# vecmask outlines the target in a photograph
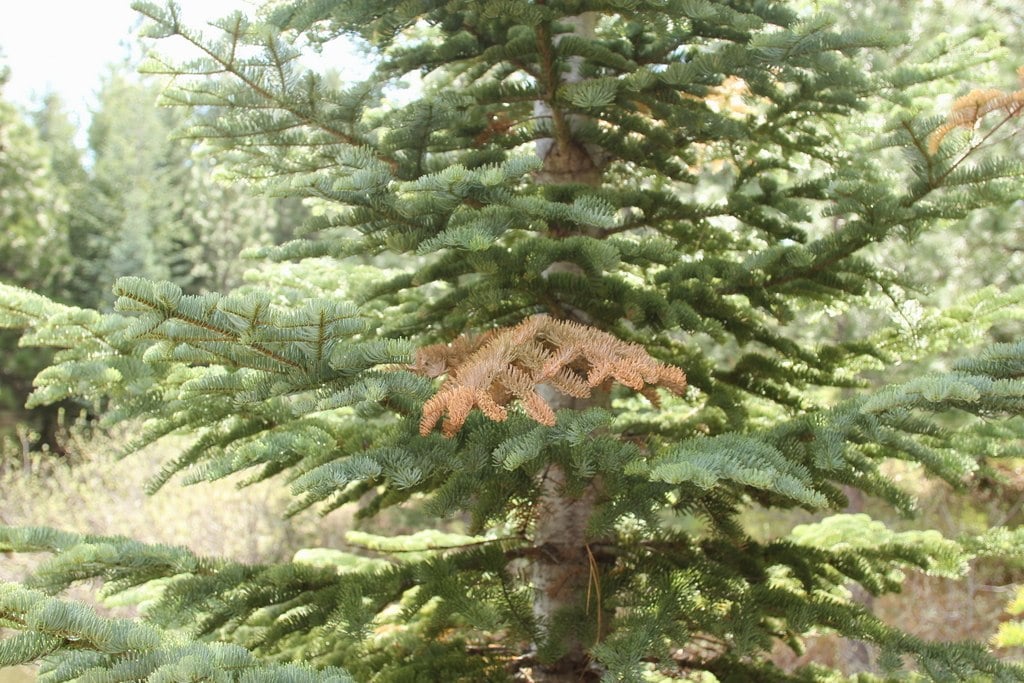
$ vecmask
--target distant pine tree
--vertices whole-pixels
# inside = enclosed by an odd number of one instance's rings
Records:
[[[71,139],[70,124],[57,99],[50,96],[34,120],[0,97],[0,282],[28,288],[67,303],[68,272],[72,258],[69,242],[68,211],[71,187],[82,170]],[[47,350],[18,348],[19,333],[0,329],[0,448],[17,439],[20,449],[49,449],[58,453],[62,447],[57,435],[60,424],[60,411],[67,406],[48,406],[25,412],[22,407],[32,388],[32,378],[53,360]],[[8,76],[6,68],[0,68],[0,96]]]
[[[242,249],[266,243],[270,234],[289,231],[288,226],[282,226],[272,198],[251,196],[238,184],[216,176],[211,158],[202,155],[196,140],[173,138],[174,132],[187,121],[183,110],[155,107],[162,89],[159,81],[141,81],[120,67],[110,69],[98,94],[99,104],[89,129],[89,146],[93,161],[87,185],[74,207],[72,235],[76,242],[75,303],[85,306],[109,306],[107,291],[109,284],[124,274],[174,282],[191,294],[239,286],[243,269],[251,265],[238,258]]]
[[[974,539],[945,539],[936,531],[895,532],[863,515],[835,515],[766,543],[751,538],[743,513],[753,507],[838,513],[852,488],[911,512],[914,501],[885,474],[884,462],[902,458],[959,488],[986,458],[1011,450],[1023,431],[1016,417],[1024,406],[1024,343],[987,347],[946,371],[887,387],[867,387],[863,371],[982,343],[990,324],[1020,314],[1024,290],[973,292],[955,309],[917,311],[913,323],[842,339],[807,334],[826,314],[872,304],[898,285],[877,246],[1018,198],[1023,164],[983,153],[994,132],[1017,124],[1013,97],[972,119],[913,115],[930,81],[991,58],[977,42],[946,40],[927,62],[873,72],[859,55],[897,45],[899,37],[800,14],[777,2],[687,0],[606,2],[345,2],[280,2],[259,23],[232,14],[208,38],[182,24],[176,8],[137,3],[154,37],[179,36],[196,45],[200,58],[182,67],[152,61],[147,70],[177,77],[165,99],[196,109],[189,135],[206,140],[234,170],[273,193],[309,198],[315,209],[308,236],[259,252],[278,261],[316,257],[315,282],[190,297],[172,283],[118,279],[115,315],[62,306],[21,288],[0,288],[0,323],[25,330],[24,342],[61,347],[56,364],[38,375],[34,404],[80,395],[109,397],[112,420],[144,418],[130,451],[177,432],[196,438],[152,483],[154,491],[179,473],[190,483],[247,471],[250,483],[279,476],[297,495],[290,513],[359,503],[364,518],[400,504],[469,522],[467,535],[427,529],[407,536],[349,535],[354,550],[305,550],[290,564],[251,566],[131,541],[38,529],[0,529],[0,550],[53,552],[27,586],[0,584],[0,624],[21,632],[0,644],[0,664],[45,658],[43,680],[347,680],[406,681],[839,680],[824,666],[785,674],[765,656],[779,640],[798,650],[803,634],[822,628],[876,646],[889,671],[910,663],[933,680],[1024,680],[1024,669],[995,660],[981,643],[929,643],[888,626],[850,597],[850,582],[873,594],[898,590],[903,568],[957,577],[975,556],[1021,553],[1023,533],[1001,528]],[[373,78],[340,91],[301,67],[298,46],[358,35],[380,58]],[[104,578],[106,595],[146,585],[144,622],[107,621],[51,596],[79,579]],[[378,257],[379,276],[349,276],[349,256]],[[413,74],[421,84],[412,98],[398,97],[395,85]],[[936,417],[949,410],[962,415],[955,430]]]

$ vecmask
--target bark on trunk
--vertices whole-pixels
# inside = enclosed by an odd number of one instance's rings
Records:
[[[599,583],[593,558],[589,550],[588,526],[603,493],[600,478],[592,480],[580,496],[569,496],[565,490],[567,474],[561,465],[551,464],[542,474],[539,482],[540,498],[535,515],[534,536],[534,560],[529,571],[535,593],[533,609],[545,639],[558,619],[593,618],[592,629],[576,623],[561,643],[561,654],[556,661],[535,667],[531,673],[532,681],[547,683],[596,680],[599,673],[590,669],[587,650],[593,643],[583,641],[582,632],[600,633],[603,621],[598,593]],[[550,120],[553,137],[537,140],[537,155],[545,161],[534,179],[539,184],[565,183],[600,185],[601,169],[595,153],[573,139],[574,117],[558,110],[552,104],[558,84],[581,80],[580,61],[575,57],[563,74],[556,71],[550,52],[545,56],[546,46],[557,45],[561,36],[550,36],[541,32],[538,36],[542,57],[548,60],[541,67],[548,73],[547,98],[534,104],[536,118]],[[579,410],[608,403],[607,395],[596,395],[584,400],[570,398],[541,386],[542,397],[556,410],[567,408]],[[599,15],[586,13],[564,20],[572,25],[574,35],[593,36]],[[581,272],[576,263],[553,263],[544,273],[545,277],[556,272]],[[568,309],[560,313],[584,323],[589,322],[583,312]]]
[[[600,636],[605,622],[599,593],[600,585],[597,567],[590,552],[588,526],[603,492],[601,478],[594,478],[579,496],[568,496],[565,490],[567,474],[561,465],[552,464],[542,473],[539,485],[541,496],[536,512],[534,531],[534,559],[530,573],[535,593],[533,611],[545,633],[560,619],[571,627],[559,644],[562,649],[560,657],[554,662],[534,668],[532,680],[545,683],[597,680],[599,672],[591,668],[587,650]],[[581,409],[602,403],[602,397],[594,397],[583,401],[571,399],[541,387],[545,399],[555,408]],[[583,638],[584,633],[594,634],[592,638]]]

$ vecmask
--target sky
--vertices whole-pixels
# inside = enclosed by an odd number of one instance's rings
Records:
[[[24,107],[30,106],[48,91],[55,91],[61,95],[69,109],[80,118],[88,115],[101,74],[107,65],[121,61],[129,55],[129,46],[138,31],[138,15],[130,7],[130,0],[0,0],[0,61],[11,69],[11,77],[3,91],[4,98]],[[191,22],[199,24],[245,6],[245,0],[180,0],[184,16]]]
[[[47,92],[54,91],[60,95],[81,128],[88,124],[89,110],[94,108],[96,90],[105,66],[125,60],[139,28],[139,16],[130,7],[131,0],[0,0],[0,64],[6,64],[11,69],[11,78],[3,89],[3,98],[28,109]],[[250,12],[257,0],[178,0],[185,22],[192,26],[201,26],[206,22],[239,9]],[[159,43],[160,51],[173,57],[188,57],[189,53],[175,54],[170,40]],[[340,59],[354,59],[349,53]]]

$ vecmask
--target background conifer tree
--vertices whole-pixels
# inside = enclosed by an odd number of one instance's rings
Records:
[[[179,108],[156,108],[162,85],[126,72],[126,65],[111,66],[98,93],[99,105],[89,129],[89,151],[93,160],[88,182],[77,203],[73,221],[73,235],[77,248],[74,304],[109,308],[108,285],[124,274],[173,281],[190,294],[238,286],[246,264],[236,257],[242,249],[268,242],[270,236],[287,237],[290,229],[282,226],[281,201],[249,195],[239,184],[216,178],[214,166],[195,140],[178,138],[175,132],[185,124],[186,113]]]
[[[243,272],[252,266],[237,257],[241,249],[288,238],[307,212],[297,201],[255,196],[214,166],[195,140],[173,138],[175,130],[186,123],[184,111],[156,108],[160,84],[142,81],[122,64],[110,67],[99,91],[86,151],[76,147],[74,127],[56,94],[46,95],[35,112],[23,113],[4,102],[0,122],[6,143],[0,165],[0,184],[7,199],[1,214],[5,234],[0,239],[0,281],[25,287],[66,304],[110,309],[109,284],[124,274],[171,280],[189,293],[228,289],[241,284]],[[62,425],[71,423],[83,406],[71,400],[23,411],[36,372],[50,364],[51,354],[45,348],[17,348],[17,332],[0,332],[0,346],[5,350],[0,366],[0,441],[18,436],[16,451],[43,448],[63,454],[66,435]]]
[[[346,680],[478,680],[660,680],[712,676],[719,680],[804,680],[831,676],[822,667],[787,675],[764,657],[778,640],[799,648],[802,634],[821,627],[874,645],[889,670],[910,662],[933,680],[1021,680],[1024,669],[995,660],[981,644],[929,643],[889,627],[849,597],[848,583],[875,594],[897,590],[905,568],[957,577],[974,557],[1020,553],[1021,533],[998,528],[978,538],[948,539],[933,531],[895,532],[863,515],[837,514],[856,490],[910,513],[914,501],[885,474],[887,460],[904,459],[961,488],[985,458],[1013,451],[1024,392],[1021,343],[989,346],[947,369],[888,386],[866,386],[863,372],[982,342],[992,323],[1020,314],[1021,290],[983,290],[944,310],[921,311],[911,339],[898,327],[857,335],[807,337],[826,314],[876,304],[902,283],[884,263],[885,245],[1018,197],[1022,164],[986,154],[986,145],[1017,124],[1022,99],[1012,83],[966,116],[918,115],[927,83],[994,58],[971,36],[937,42],[926,63],[871,67],[864,57],[900,41],[768,2],[682,0],[666,2],[303,2],[277,3],[257,22],[236,13],[206,35],[181,23],[176,8],[137,3],[155,37],[179,36],[197,46],[197,60],[181,67],[153,60],[147,69],[177,77],[166,98],[196,111],[187,134],[207,141],[233,169],[268,191],[309,198],[317,209],[307,237],[258,251],[271,259],[378,257],[389,269],[313,295],[252,289],[189,296],[173,283],[121,277],[113,315],[63,306],[22,288],[0,289],[0,323],[25,330],[25,342],[59,347],[56,364],[39,375],[33,404],[80,395],[109,397],[111,420],[144,418],[131,450],[176,432],[196,437],[153,483],[155,490],[177,475],[190,483],[246,472],[248,482],[278,477],[297,495],[291,513],[358,503],[365,518],[402,504],[468,527],[388,537],[353,531],[350,549],[301,552],[292,563],[255,567],[131,541],[40,529],[1,529],[0,549],[54,553],[25,586],[0,585],[0,624],[21,632],[0,645],[0,664],[45,658],[45,680]],[[301,67],[299,48],[359,35],[381,58],[373,78],[341,90]],[[106,595],[145,587],[145,623],[105,620],[52,596],[77,580],[102,577]],[[753,507],[818,511],[832,515],[765,543],[751,538],[742,513]],[[423,89],[409,100],[396,97],[393,85],[414,73]]]
[[[81,169],[69,137],[64,138],[70,125],[56,98],[49,98],[37,118],[39,126],[5,100],[0,101],[0,281],[28,288],[65,302],[72,256],[68,243],[68,209],[71,201],[70,182]],[[26,417],[22,405],[32,389],[32,377],[51,361],[49,353],[17,348],[18,334],[9,330],[0,331],[0,443],[14,434],[13,426],[20,422],[27,428],[18,434],[20,448],[49,446],[59,450],[55,434],[58,424],[58,410],[51,407],[39,408]],[[0,67],[0,96],[7,77],[7,67]]]

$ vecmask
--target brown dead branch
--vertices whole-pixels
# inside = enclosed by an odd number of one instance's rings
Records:
[[[937,153],[942,142],[948,134],[959,128],[974,130],[987,115],[996,112],[1002,113],[1004,122],[1020,115],[1024,112],[1024,89],[1007,92],[996,89],[975,89],[955,101],[945,123],[932,132],[928,139],[928,152],[933,155]],[[1024,66],[1017,70],[1024,83]]]
[[[565,395],[577,398],[587,398],[595,388],[608,386],[615,381],[643,394],[657,406],[658,398],[653,388],[659,385],[680,396],[685,391],[686,379],[681,369],[655,361],[640,345],[625,342],[609,334],[585,325],[553,319],[545,315],[535,315],[510,328],[501,328],[481,335],[460,337],[450,344],[432,345],[419,350],[412,371],[430,377],[448,376],[439,391],[424,406],[419,433],[428,435],[445,414],[441,432],[450,438],[462,427],[471,410],[477,408],[493,421],[504,421],[508,416],[507,406],[517,399],[526,414],[541,424],[555,425],[555,412],[538,391],[539,386],[546,385]]]

